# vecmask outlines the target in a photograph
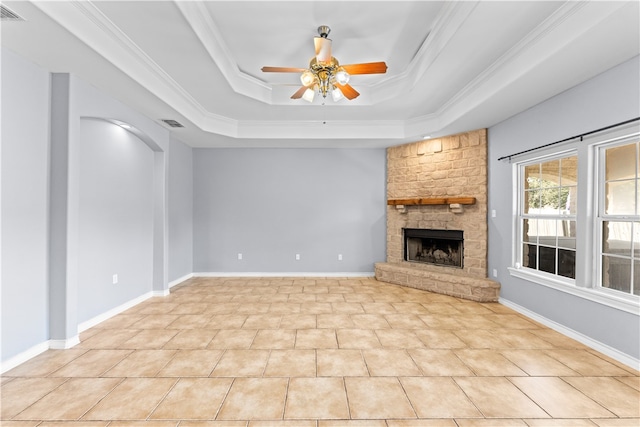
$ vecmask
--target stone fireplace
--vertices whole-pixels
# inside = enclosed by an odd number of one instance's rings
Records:
[[[487,155],[486,128],[481,130],[393,147],[387,149],[387,258],[385,263],[377,263],[375,267],[376,278],[382,281],[413,287],[476,301],[497,301],[500,285],[487,277]]]

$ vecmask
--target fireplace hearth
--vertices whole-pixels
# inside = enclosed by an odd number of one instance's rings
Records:
[[[404,259],[405,261],[461,268],[463,267],[463,231],[456,230],[423,229],[403,228],[404,242]]]

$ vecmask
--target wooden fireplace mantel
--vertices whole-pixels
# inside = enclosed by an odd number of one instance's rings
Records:
[[[398,199],[388,199],[387,202],[388,205],[406,205],[404,206],[413,205],[451,205],[455,204],[462,205],[472,205],[476,203],[476,197],[447,197],[445,198],[420,198]]]

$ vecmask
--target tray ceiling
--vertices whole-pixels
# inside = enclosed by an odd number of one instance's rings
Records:
[[[425,135],[438,136],[490,126],[590,78],[640,53],[640,14],[638,1],[613,2],[373,1],[120,1],[42,2],[10,1],[2,3],[25,21],[2,21],[2,45],[54,72],[71,72],[153,119],[176,119],[186,127],[172,130],[178,139],[194,147],[384,147],[422,139]],[[261,66],[306,67],[314,53],[313,38],[319,25],[330,26],[334,56],[342,63],[385,61],[389,67],[386,74],[352,76],[350,84],[362,94],[356,100],[335,102],[318,96],[313,103],[289,99],[300,85],[297,73],[261,73]]]

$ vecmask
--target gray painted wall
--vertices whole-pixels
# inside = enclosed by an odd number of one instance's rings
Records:
[[[169,188],[169,281],[175,281],[193,272],[193,150],[188,146],[177,140],[172,138],[169,147],[169,168],[168,172]]]
[[[500,157],[597,129],[640,116],[639,86],[640,66],[640,57],[636,57],[590,80],[490,128],[488,133],[489,151],[489,211],[496,210],[497,216],[489,219],[489,270],[498,269],[498,280],[502,284],[501,297],[635,358],[640,358],[640,323],[637,316],[540,285],[510,276],[507,268],[511,266],[513,234],[511,217],[513,208],[512,187],[512,164],[506,161],[497,161]]]
[[[152,286],[154,163],[154,153],[145,143],[131,133],[117,125],[98,120],[83,119],[80,128],[80,196],[79,219],[79,256],[78,321],[81,323],[150,291]],[[113,284],[113,274],[118,274],[118,284]]]
[[[169,131],[156,122],[140,114],[74,76],[60,74],[55,76],[68,84],[56,86],[60,93],[53,93],[51,73],[2,48],[2,252],[1,256],[2,344],[0,357],[3,363],[15,357],[20,358],[42,349],[48,340],[56,340],[55,345],[73,344],[80,323],[91,319],[145,294],[164,294],[167,290],[168,267],[167,256],[168,214],[167,155],[169,144]],[[136,127],[135,136],[112,124],[97,122],[80,126],[84,116],[125,121]],[[57,218],[66,230],[51,229],[52,206],[60,200],[58,190],[66,195],[62,218]],[[56,148],[56,157],[65,159],[60,170],[51,175],[52,134],[67,140]],[[67,119],[54,130],[51,121],[50,100],[56,111],[66,110]],[[61,289],[52,289],[51,274],[54,270],[61,272]],[[55,238],[61,241],[62,254],[50,246]],[[51,319],[64,319],[65,325],[57,329]],[[63,174],[65,178],[61,188],[52,186]],[[120,284],[112,285],[112,274],[118,273]],[[107,137],[113,131],[122,133],[121,138]],[[190,241],[182,245],[191,248]],[[61,298],[53,298],[56,291]]]
[[[168,185],[165,181],[166,154],[169,146],[169,132],[158,124],[72,75],[73,91],[72,98],[77,103],[75,120],[82,124],[77,142],[70,145],[78,151],[69,153],[78,171],[78,213],[69,212],[70,221],[78,221],[78,244],[75,256],[78,270],[78,300],[77,309],[78,325],[147,293],[166,289],[167,279],[166,242]],[[94,120],[90,118],[114,119],[130,124],[134,128],[129,132],[113,124]],[[91,262],[96,269],[86,268],[81,265],[82,261]],[[119,284],[113,285],[112,274],[118,274]],[[106,211],[111,218],[103,216]]]
[[[373,272],[373,263],[385,260],[385,217],[386,213],[385,170],[386,150],[310,149],[194,149],[194,272],[253,272],[364,273]],[[238,261],[238,253],[243,253],[243,259]],[[338,254],[343,254],[343,260],[338,262]],[[295,260],[295,254],[300,254],[300,260]]]
[[[1,361],[40,344],[48,339],[48,294],[47,290],[48,224],[48,197],[49,105],[50,79],[49,72],[2,48],[2,72],[1,181],[1,293],[2,326],[1,331]]]

